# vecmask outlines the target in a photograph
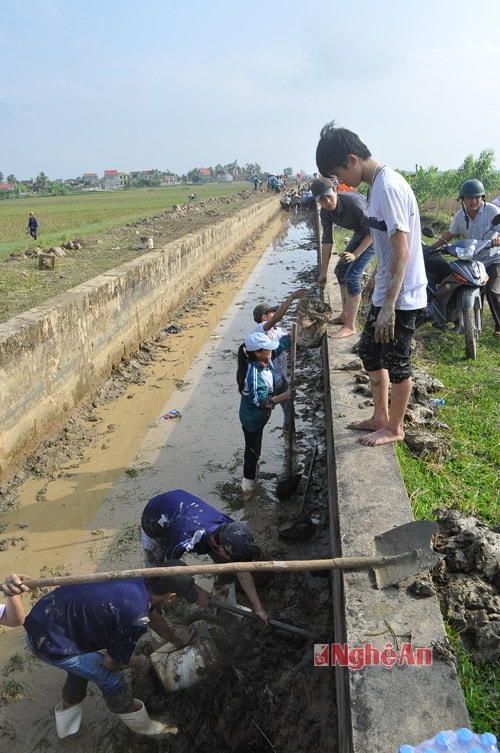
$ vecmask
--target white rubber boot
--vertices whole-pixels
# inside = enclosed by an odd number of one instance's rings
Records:
[[[62,739],[69,735],[76,734],[79,730],[82,718],[83,708],[83,701],[64,709],[62,700],[55,708],[55,718],[58,737]]]
[[[134,699],[135,702],[141,703],[141,707],[138,711],[121,714],[117,716],[124,722],[127,727],[138,734],[152,736],[171,734],[177,734],[178,728],[159,721],[151,720],[143,702],[138,699]]]
[[[255,480],[249,479],[243,477],[241,486],[242,490],[243,500],[247,501],[251,499],[254,493],[255,489]]]

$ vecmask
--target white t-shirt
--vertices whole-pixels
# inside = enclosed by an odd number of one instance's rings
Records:
[[[288,362],[287,361],[287,354],[286,350],[273,359],[273,363],[276,377],[278,381],[283,377],[287,379]],[[255,325],[254,332],[263,332],[272,340],[279,341],[281,337],[287,335],[287,331],[275,324],[270,330],[265,330],[265,326],[268,322],[261,322]]]
[[[459,210],[453,217],[449,230],[452,235],[460,235],[467,239],[476,239],[481,240],[485,234],[491,229],[491,224],[494,217],[500,213],[500,209],[493,204],[483,202],[478,211],[474,219],[472,219],[463,210]]]
[[[453,217],[449,230],[452,235],[459,235],[466,239],[473,239],[482,240],[484,235],[492,228],[492,221],[500,212],[500,208],[491,203],[487,203],[483,202],[473,220],[463,210],[459,210]],[[500,247],[494,247],[485,249],[474,255],[474,258],[484,263],[486,267],[500,262]],[[492,236],[496,237],[497,233]]]
[[[406,180],[400,174],[388,167],[383,167],[377,175],[372,185],[369,203],[370,224],[377,263],[373,304],[378,307],[383,305],[390,277],[390,270],[394,255],[390,239],[398,230],[407,234],[409,248],[409,258],[399,296],[396,302],[396,309],[409,310],[417,310],[426,307],[426,287],[427,281],[421,244],[420,217],[415,195]]]

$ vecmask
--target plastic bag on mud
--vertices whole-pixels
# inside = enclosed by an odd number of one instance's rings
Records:
[[[332,310],[329,304],[316,298],[309,298],[305,297],[300,299],[297,307],[296,321],[297,319],[297,347],[302,348],[310,348],[319,347],[323,336],[326,331],[327,323],[332,314]]]

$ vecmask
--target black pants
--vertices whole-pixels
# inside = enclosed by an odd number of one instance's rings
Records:
[[[251,432],[243,427],[245,442],[243,474],[246,479],[254,480],[256,476],[257,463],[260,457],[262,444],[263,433],[263,429],[257,432]]]

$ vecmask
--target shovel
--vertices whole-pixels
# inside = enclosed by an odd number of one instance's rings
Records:
[[[358,570],[373,569],[378,589],[394,585],[410,577],[435,566],[442,560],[443,556],[433,551],[430,544],[437,523],[430,521],[411,521],[374,537],[376,556],[346,557],[331,559],[276,561],[234,562],[218,564],[187,565],[169,567],[167,571],[162,567],[155,567],[80,575],[56,576],[50,578],[28,579],[23,581],[29,588],[68,585],[95,582],[110,582],[115,580],[182,575],[197,575],[244,572],[271,571],[307,571],[337,569],[348,570]]]
[[[301,474],[293,474],[293,447],[295,435],[294,401],[292,397],[289,402],[289,423],[288,427],[289,433],[289,441],[287,457],[287,477],[278,481],[276,489],[276,495],[279,500],[286,500],[293,496],[299,485],[302,477]],[[297,332],[297,326],[295,322],[292,327],[292,341],[290,371],[290,388],[293,394],[295,387],[296,346]]]
[[[212,598],[210,600],[210,604],[227,612],[235,615],[249,618],[260,621],[260,618],[249,608],[238,605],[234,605],[227,602]],[[318,636],[311,632],[301,628],[274,619],[270,619],[267,625],[304,637],[316,640],[318,642],[322,642]]]

